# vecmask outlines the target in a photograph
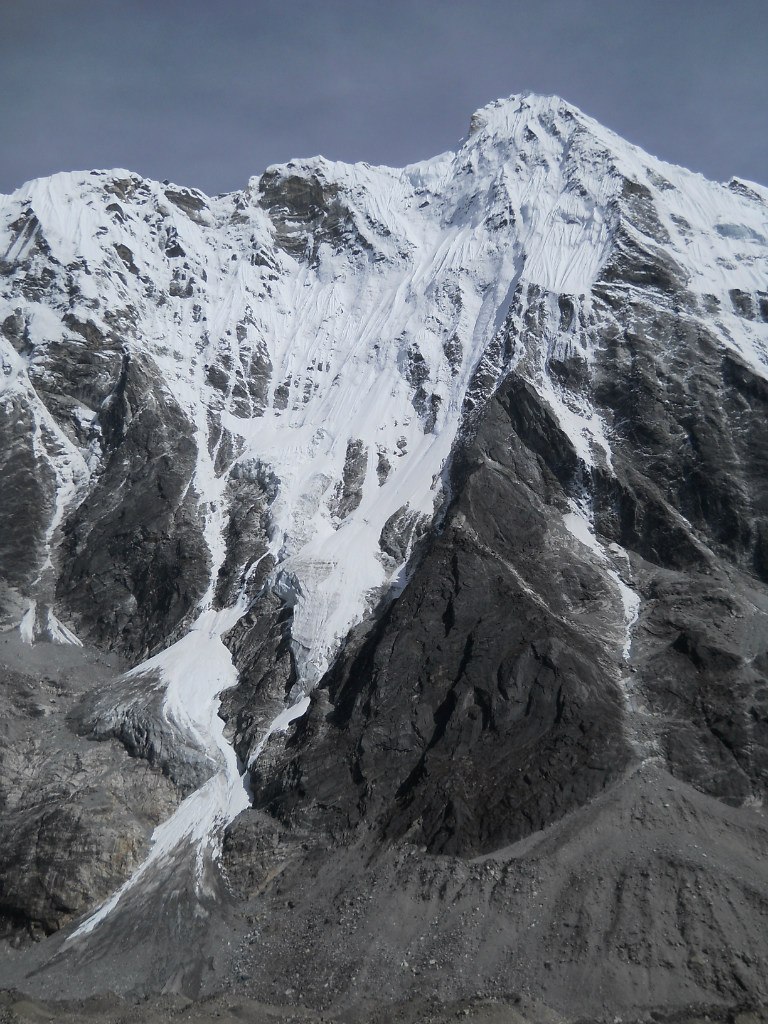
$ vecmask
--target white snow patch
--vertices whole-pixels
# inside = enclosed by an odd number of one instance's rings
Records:
[[[273,735],[284,734],[293,722],[305,714],[310,704],[310,699],[309,695],[303,695],[293,704],[283,709],[273,720],[251,755],[248,766],[251,768],[263,751],[268,741]]]
[[[622,655],[625,661],[629,660],[632,641],[632,632],[639,616],[640,598],[636,591],[626,582],[615,566],[617,558],[624,562],[624,575],[630,575],[630,565],[627,553],[620,545],[613,543],[608,546],[603,545],[596,536],[591,518],[581,503],[571,500],[571,511],[563,515],[563,523],[570,534],[594,554],[618,591],[622,607],[624,624],[624,639],[622,649]]]
[[[36,601],[31,600],[28,607],[19,624],[19,631],[23,642],[32,645],[35,639]]]
[[[75,633],[59,621],[50,607],[47,611],[47,632],[52,642],[62,644],[83,647],[82,641],[77,637]]]
[[[624,612],[625,628],[625,639],[623,649],[623,655],[625,662],[629,660],[632,642],[632,632],[639,617],[640,603],[640,598],[637,592],[622,579],[617,570],[611,568],[606,571],[619,591]],[[629,562],[627,557],[627,567]]]

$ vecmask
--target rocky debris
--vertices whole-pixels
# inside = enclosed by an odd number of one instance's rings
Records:
[[[251,811],[236,823],[224,857],[228,877],[253,920],[231,965],[249,995],[268,1000],[290,996],[331,1014],[373,995],[384,1005],[406,998],[428,1001],[434,1012],[476,997],[524,1007],[534,999],[561,1019],[602,1020],[645,1018],[695,1019],[695,1008],[712,1008],[716,1016],[739,1005],[765,1007],[766,874],[762,858],[754,856],[766,843],[764,815],[756,808],[728,808],[649,763],[628,773],[616,785],[546,830],[480,857],[432,856],[416,840],[381,845],[363,829],[355,843],[328,848],[306,833],[306,821],[298,823],[293,842]]]
[[[311,829],[286,830],[254,811],[235,822],[224,847],[223,867],[230,891],[219,906],[229,917],[224,932],[216,927],[188,957],[225,952],[216,984],[225,990],[209,993],[210,977],[194,1005],[179,995],[143,999],[134,1009],[112,996],[98,1006],[102,1022],[118,1011],[171,1020],[176,1009],[201,1016],[241,1012],[258,1021],[258,1012],[329,1021],[388,1020],[571,1021],[656,1020],[690,1024],[705,1019],[742,1023],[765,1020],[765,901],[755,895],[765,891],[765,821],[758,808],[728,808],[650,764],[625,776],[618,784],[547,830],[480,858],[430,855],[408,840],[382,846],[369,835],[343,848],[318,843]],[[61,975],[45,998],[81,999],[96,990],[106,968],[118,978],[133,955],[107,943],[95,959],[81,963],[78,978]],[[60,1020],[80,1008],[86,1021],[90,1003],[56,1005]],[[188,950],[183,934],[174,941]]]
[[[163,711],[164,688],[162,679],[154,672],[147,672],[111,683],[105,687],[96,686],[72,710],[69,721],[78,734],[91,740],[102,741],[113,739],[121,743],[130,757],[143,759],[169,779],[179,791],[180,796],[186,796],[201,786],[213,774],[214,768],[210,759],[178,725],[168,720]]]
[[[170,780],[149,769],[145,761],[131,759],[117,742],[92,743],[79,734],[72,718],[84,693],[97,684],[106,685],[118,666],[93,649],[57,646],[55,659],[48,644],[26,645],[9,633],[0,638],[0,689],[2,741],[0,745],[0,863],[0,939],[16,947],[56,932],[112,893],[144,857],[152,829],[171,812],[179,798]]]
[[[368,1001],[337,1013],[320,1012],[298,1005],[267,1004],[246,997],[216,996],[196,1001],[175,994],[138,1001],[107,996],[79,1000],[42,1002],[12,991],[0,992],[0,1024],[38,1024],[57,1021],[63,1024],[124,1024],[129,1020],[134,1024],[166,1024],[175,1020],[206,1024],[272,1024],[283,1021],[292,1024],[350,1024],[363,1019],[369,1024],[454,1024],[463,1020],[473,1024],[566,1024],[571,1018],[556,1013],[536,1001],[514,994],[507,998],[472,998],[445,1005],[432,1000],[416,998],[384,1008]],[[664,1024],[697,1024],[704,1019],[719,1024],[763,1024],[765,1017],[760,1008],[741,1003],[729,1008],[714,1006],[697,1006],[673,1015],[665,1015],[659,1010],[655,1018]],[[581,1018],[578,1024],[597,1024],[598,1018]],[[628,1024],[640,1024],[640,1020],[624,1018]]]
[[[272,1024],[283,1021],[293,1024],[351,1024],[364,1018],[367,1024],[453,1024],[464,1021],[474,1024],[564,1024],[573,1018],[558,1014],[534,1000],[526,999],[515,994],[507,998],[472,998],[445,1005],[417,998],[384,1008],[369,1002],[338,1014],[319,1013],[303,1006],[268,1005],[251,999],[219,996],[194,1002],[182,996],[165,996],[140,1002],[104,997],[67,1003],[62,1001],[44,1003],[13,992],[0,994],[0,1023],[5,1024],[37,1024],[54,1020],[63,1024],[124,1024],[128,1019],[134,1024],[167,1024],[178,1019],[196,1024],[238,1024],[245,1020],[252,1024]],[[742,1002],[730,1007],[699,1005],[671,1014],[655,1009],[653,1018],[664,1024],[699,1024],[703,1020],[715,1024],[764,1024],[767,1015],[761,1007]],[[591,1024],[612,1019],[609,1013],[602,1017],[582,1017],[577,1024]],[[640,1024],[644,1018],[623,1017],[624,1024]]]

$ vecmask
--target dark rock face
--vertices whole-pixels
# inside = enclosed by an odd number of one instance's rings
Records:
[[[326,180],[320,169],[310,173],[290,173],[295,165],[289,163],[284,171],[268,171],[260,176],[258,202],[269,214],[276,231],[276,243],[292,256],[310,261],[316,259],[319,246],[326,242],[337,253],[343,250],[361,254],[370,249],[371,245],[361,232],[355,220],[353,210],[340,186],[335,182]]]
[[[736,804],[766,792],[765,714],[762,705],[766,678],[760,666],[766,643],[763,547],[768,507],[766,488],[766,394],[764,378],[724,348],[706,314],[684,291],[654,301],[638,295],[627,318],[626,294],[608,289],[603,292],[611,324],[598,373],[595,396],[609,409],[614,425],[614,480],[602,477],[595,486],[595,516],[602,534],[643,556],[644,627],[638,634],[637,678],[656,717],[660,744],[672,770],[704,791]]]
[[[271,721],[283,706],[288,693],[295,681],[294,657],[290,641],[290,631],[292,616],[291,606],[277,593],[271,590],[264,595],[259,605],[240,620],[227,636],[227,642],[240,675],[240,682],[237,688],[222,695],[220,714],[227,723],[227,734],[242,762],[247,765],[259,738],[264,735]]]
[[[577,460],[568,440],[525,383],[512,379],[500,389],[455,463],[451,488],[457,495],[440,536],[433,540],[406,590],[369,633],[349,645],[286,751],[287,763],[278,779],[264,780],[260,763],[255,767],[254,786],[258,803],[286,820],[302,820],[308,812],[337,837],[362,821],[372,821],[389,837],[408,835],[434,853],[476,854],[499,847],[545,825],[586,800],[618,777],[631,756],[622,729],[622,697],[617,682],[617,658],[604,648],[604,636],[617,628],[610,592],[588,561],[563,563],[565,531],[557,526],[566,498],[554,470],[573,476]],[[536,453],[546,447],[552,456],[550,468]],[[526,440],[511,432],[515,421]]]
[[[247,585],[249,596],[255,596],[265,575],[266,565],[254,576],[252,572],[266,552],[265,543],[270,522],[269,508],[276,495],[278,486],[273,474],[265,467],[257,463],[240,462],[234,468],[228,479],[228,506],[229,514],[225,538],[226,546],[226,556],[219,571],[216,595],[222,607],[236,601],[240,588]]]
[[[362,498],[362,487],[367,469],[368,451],[363,441],[359,439],[350,439],[347,444],[342,479],[337,487],[335,498],[332,507],[335,514],[342,520],[358,507]]]
[[[31,577],[43,559],[43,544],[52,509],[52,493],[55,488],[55,476],[38,457],[34,449],[34,423],[29,410],[21,400],[17,399],[0,406],[0,431],[5,442],[0,457],[0,478],[4,494],[23,496],[27,514],[21,515],[18,503],[7,498],[0,505],[0,555],[7,583],[12,587],[17,587]]]
[[[692,581],[658,580],[655,585],[658,602],[650,617],[649,632],[654,641],[648,644],[647,662],[638,667],[639,678],[659,718],[659,744],[674,774],[726,802],[737,806],[759,800],[768,780],[768,761],[766,725],[766,676],[764,655],[744,655],[744,633],[755,633],[759,649],[767,644],[761,614],[755,615],[755,596],[747,581],[734,576],[702,577]]]
[[[68,522],[65,535],[64,564],[56,595],[67,604],[84,634],[98,642],[112,644],[134,657],[144,655],[171,633],[200,598],[209,574],[209,561],[192,482],[197,450],[188,422],[174,402],[152,387],[157,371],[142,361],[126,358],[121,377],[108,405],[103,431],[109,457],[94,489]]]
[[[162,641],[177,626],[199,598],[207,578],[208,555],[202,535],[202,522],[192,483],[197,451],[193,427],[162,385],[162,376],[150,357],[142,353],[129,354],[126,338],[135,328],[135,313],[128,309],[104,314],[111,324],[109,332],[68,312],[62,315],[63,331],[39,355],[33,343],[22,339],[27,328],[23,316],[3,325],[30,357],[29,378],[43,404],[43,416],[20,399],[2,403],[3,487],[0,515],[7,519],[13,546],[3,567],[9,585],[28,589],[36,572],[38,598],[52,604],[56,599],[86,639],[137,658]],[[57,495],[68,489],[73,512],[49,537],[50,523],[55,520]],[[66,476],[73,473],[67,441],[85,453],[70,482]],[[56,545],[56,561],[41,575],[46,542]],[[51,278],[45,298],[54,306],[59,300],[60,279]],[[27,299],[29,269],[16,275]]]
[[[646,304],[636,308],[631,324],[609,339],[596,388],[597,396],[611,411],[623,451],[632,452],[631,471],[641,474],[671,511],[664,517],[671,520],[682,515],[689,525],[689,533],[713,546],[716,553],[748,569],[755,569],[760,560],[760,538],[765,532],[766,499],[764,446],[766,438],[764,419],[766,397],[764,381],[734,356],[725,352],[704,322],[684,320],[673,309]],[[652,544],[657,545],[656,558],[665,564],[676,558],[671,546],[658,536],[646,540],[642,553],[653,558]],[[612,320],[620,310],[619,296],[608,296]]]

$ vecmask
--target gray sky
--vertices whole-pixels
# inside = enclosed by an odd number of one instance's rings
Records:
[[[400,165],[456,147],[474,110],[497,97],[527,90],[560,95],[648,151],[723,181],[735,174],[768,184],[768,0],[409,0],[0,0],[0,191],[9,192],[25,180],[59,170],[123,166],[158,179],[167,178],[214,193],[238,188],[270,164],[322,152],[328,158]]]

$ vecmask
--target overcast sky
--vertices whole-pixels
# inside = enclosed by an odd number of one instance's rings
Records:
[[[121,166],[216,193],[238,188],[271,163],[322,153],[329,158],[401,165],[454,148],[465,132],[472,111],[497,97],[528,90],[560,95],[651,153],[724,181],[735,174],[768,184],[768,0],[375,0],[0,0],[0,191],[9,192],[25,180],[59,170]]]

